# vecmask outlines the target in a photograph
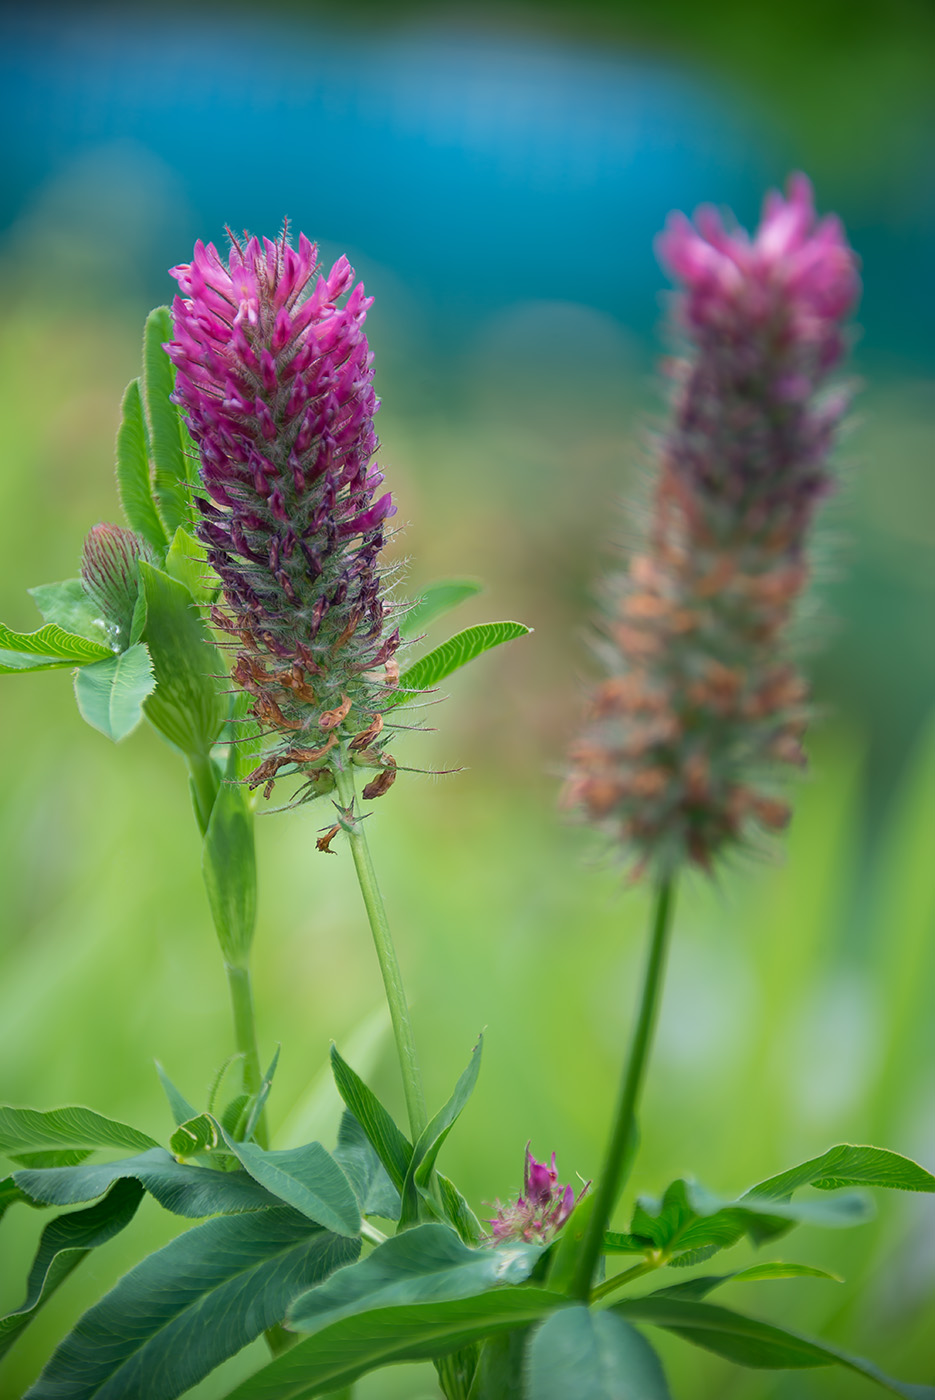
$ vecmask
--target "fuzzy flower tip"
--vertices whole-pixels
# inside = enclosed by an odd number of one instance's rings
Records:
[[[199,535],[222,582],[224,607],[213,610],[213,622],[230,636],[236,654],[231,678],[252,697],[252,716],[276,738],[274,749],[248,780],[269,790],[282,766],[304,771],[313,796],[340,735],[348,735],[358,757],[381,770],[375,782],[385,790],[395,769],[383,752],[382,711],[397,674],[394,658],[400,635],[389,625],[378,566],[386,519],[396,511],[373,460],[378,444],[372,421],[377,408],[364,321],[370,302],[343,256],[326,276],[319,275],[316,247],[302,234],[295,249],[284,235],[278,240],[234,240],[226,262],[212,245],[196,244],[193,262],[171,269],[182,291],[173,304],[175,340],[165,347],[176,367],[176,397],[200,454]]]
[[[808,576],[805,549],[815,507],[832,485],[828,456],[848,396],[826,383],[844,351],[843,323],[859,292],[856,259],[836,218],[816,220],[809,181],[795,175],[785,196],[770,194],[756,236],[726,226],[714,210],[701,209],[694,223],[673,214],[658,242],[659,257],[682,287],[674,301],[676,328],[688,345],[672,368],[674,387],[670,420],[660,441],[652,527],[624,577],[612,581],[613,608],[602,653],[609,675],[593,694],[585,731],[575,746],[564,801],[636,856],[636,868],[665,875],[687,860],[709,869],[715,856],[764,829],[779,829],[788,821],[789,807],[776,790],[781,773],[804,762],[800,741],[809,716],[807,689],[792,660],[787,629]]]
[[[546,1244],[552,1240],[568,1219],[576,1203],[587,1189],[586,1185],[576,1198],[573,1187],[559,1185],[556,1157],[553,1152],[550,1164],[539,1162],[533,1157],[527,1143],[524,1176],[524,1189],[515,1202],[504,1205],[497,1202],[497,1215],[489,1221],[493,1241],[497,1243],[509,1240],[517,1240],[529,1243]]]

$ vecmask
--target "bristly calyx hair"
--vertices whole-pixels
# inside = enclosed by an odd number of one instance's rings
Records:
[[[173,304],[175,339],[165,347],[177,370],[175,400],[183,410],[201,458],[198,534],[222,583],[223,605],[213,608],[212,622],[229,636],[235,654],[231,679],[252,698],[251,714],[276,742],[247,781],[270,792],[281,768],[305,774],[305,798],[330,789],[333,752],[344,739],[357,760],[380,770],[363,795],[381,795],[396,773],[382,720],[399,674],[394,656],[401,641],[383,592],[378,559],[384,544],[384,523],[396,510],[373,461],[378,445],[372,421],[378,407],[364,322],[370,302],[343,256],[325,277],[318,272],[317,249],[303,234],[293,249],[284,233],[278,241],[233,238],[227,263],[212,245],[196,244],[192,263],[171,269],[182,293]]]
[[[804,762],[800,741],[809,717],[806,688],[791,655],[787,628],[808,577],[806,543],[815,508],[833,484],[827,459],[848,395],[826,383],[846,347],[842,326],[860,291],[855,256],[834,216],[816,222],[811,187],[803,175],[791,179],[787,196],[769,195],[756,237],[726,226],[713,208],[699,209],[693,226],[682,214],[673,215],[658,242],[659,258],[682,287],[674,302],[676,327],[688,352],[674,363],[671,418],[660,443],[651,534],[615,584],[615,603],[603,652],[609,674],[592,696],[586,729],[574,748],[564,801],[636,856],[636,867],[664,878],[687,861],[709,870],[715,857],[760,830],[784,827],[791,810],[775,788],[784,768]]]

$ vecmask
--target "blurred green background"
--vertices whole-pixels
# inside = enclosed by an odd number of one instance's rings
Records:
[[[854,364],[864,389],[839,458],[845,485],[827,513],[817,574],[825,621],[813,624],[815,689],[825,712],[787,846],[776,862],[686,884],[632,1190],[656,1192],[680,1172],[730,1192],[843,1140],[880,1142],[933,1164],[935,736],[932,732],[935,472],[932,90],[935,18],[926,3],[580,4],[533,7],[359,6],[354,19],[299,3],[191,11],[41,6],[0,12],[0,110],[8,142],[0,201],[0,616],[14,627],[38,625],[25,587],[74,575],[85,530],[116,515],[111,453],[121,391],[137,370],[142,315],[173,292],[165,267],[188,258],[194,237],[223,239],[223,223],[274,233],[286,213],[332,256],[346,249],[377,301],[369,319],[381,397],[382,458],[397,500],[412,593],[442,574],[478,575],[488,589],[456,618],[520,617],[536,632],[451,681],[450,696],[400,748],[400,760],[455,776],[403,777],[372,817],[372,838],[412,999],[431,1100],[441,1100],[485,1026],[487,1063],[443,1164],[477,1207],[518,1189],[526,1140],[540,1156],[556,1149],[564,1179],[595,1174],[633,1001],[647,905],[554,810],[558,780],[591,663],[585,636],[595,581],[628,528],[626,502],[647,467],[649,435],[664,406],[654,375],[662,283],[650,245],[668,210],[712,198],[753,221],[763,189],[798,167],[814,177],[820,207],[841,212],[864,264],[865,297]],[[65,672],[0,681],[0,882],[0,1098],[24,1106],[86,1102],[162,1136],[170,1126],[151,1064],[155,1056],[195,1100],[230,1047],[226,993],[200,882],[199,855],[181,760],[144,729],[116,749],[79,721]],[[321,1069],[332,1037],[397,1107],[401,1100],[380,1010],[380,984],[346,851],[329,861],[313,851],[326,811],[260,820],[261,919],[254,955],[263,1052],[284,1046],[270,1113],[281,1143],[337,1121]],[[930,1199],[880,1198],[877,1223],[834,1237],[803,1230],[776,1253],[840,1271],[847,1281],[749,1284],[736,1303],[859,1350],[908,1379],[934,1381],[935,1217]],[[18,1398],[57,1338],[118,1275],[180,1225],[147,1201],[132,1229],[80,1267],[0,1368],[0,1397]],[[872,1387],[843,1373],[744,1373],[674,1340],[659,1338],[674,1394],[684,1400],[859,1399]],[[42,1217],[15,1210],[3,1222],[0,1306],[16,1306]],[[430,1400],[434,1373],[424,1367],[390,1370],[359,1385],[360,1400]],[[207,1400],[263,1360],[258,1344],[193,1393]]]

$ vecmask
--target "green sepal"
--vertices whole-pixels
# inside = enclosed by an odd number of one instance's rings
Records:
[[[45,622],[56,624],[69,634],[83,637],[110,650],[107,624],[88,595],[80,577],[59,582],[35,586],[28,590]]]
[[[142,720],[144,700],[155,690],[156,680],[149,652],[144,644],[138,643],[118,655],[93,663],[78,670],[75,677],[75,694],[79,712],[88,724],[116,743],[128,736]]]
[[[57,1350],[28,1394],[29,1400],[102,1400],[145,1395],[148,1400],[176,1400],[223,1362],[280,1322],[293,1298],[358,1257],[360,1240],[344,1239],[324,1231],[297,1212],[279,1206],[249,1215],[216,1218],[187,1231],[142,1261],[82,1317]]]
[[[554,1313],[535,1329],[529,1341],[527,1360],[527,1400],[630,1400],[670,1400],[670,1393],[659,1358],[650,1344],[637,1330],[613,1313],[592,1311],[579,1304]]]
[[[223,780],[214,801],[204,838],[202,858],[203,877],[214,924],[225,961],[234,966],[244,966],[248,958],[256,923],[257,898],[254,817],[249,795],[243,785]]]
[[[127,386],[122,403],[122,414],[116,442],[116,470],[119,494],[124,513],[131,528],[150,543],[161,557],[166,553],[168,540],[154,500],[140,385],[140,379],[135,379]]]
[[[152,658],[157,684],[155,692],[144,703],[145,714],[167,739],[186,754],[207,755],[216,740],[227,713],[223,662],[211,640],[190,593],[181,583],[144,561],[140,562],[140,573],[146,601],[146,620],[144,636]]]
[[[179,527],[190,527],[193,515],[189,485],[194,470],[185,453],[179,412],[170,397],[174,390],[175,370],[162,345],[175,337],[169,307],[159,307],[150,312],[144,327],[142,387],[144,412],[150,456],[154,469],[155,494],[161,518],[171,539]]]
[[[30,633],[19,633],[0,622],[0,674],[22,671],[51,670],[85,665],[114,656],[112,649],[104,644],[67,631],[55,623],[46,623],[42,628]]]
[[[390,697],[390,703],[398,705],[408,703],[438,685],[441,680],[492,648],[531,633],[532,629],[516,622],[505,621],[472,626],[453,636],[421,658],[400,675],[398,688]]]
[[[115,1183],[102,1200],[89,1208],[58,1217],[45,1227],[27,1280],[26,1297],[19,1307],[0,1319],[0,1358],[4,1355],[56,1290],[92,1249],[108,1242],[131,1222],[143,1194],[143,1188],[137,1181],[129,1178]]]
[[[909,1400],[935,1400],[935,1387],[907,1384],[888,1377],[871,1362],[845,1352],[829,1344],[712,1304],[668,1298],[655,1293],[639,1299],[623,1299],[613,1305],[612,1311],[627,1318],[662,1327],[690,1342],[738,1364],[759,1369],[803,1369],[837,1364],[853,1371]]]
[[[399,626],[400,635],[407,640],[417,638],[433,622],[460,604],[483,590],[483,585],[478,581],[470,579],[454,579],[439,581],[427,587],[421,596],[406,612]]]

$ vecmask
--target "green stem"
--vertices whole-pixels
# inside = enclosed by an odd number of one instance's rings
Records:
[[[591,1298],[595,1302],[607,1296],[626,1283],[634,1280],[658,1269],[661,1265],[661,1260],[652,1259],[634,1266],[614,1276],[594,1289]]]
[[[235,1047],[242,1057],[242,1073],[243,1091],[249,1095],[258,1092],[263,1081],[259,1058],[250,970],[247,965],[233,965],[225,961],[233,1017]],[[190,773],[192,802],[197,822],[202,835],[206,832],[213,807],[220,789],[220,777],[217,767],[207,753],[191,753],[186,756]],[[268,1147],[268,1134],[264,1110],[256,1126],[255,1137],[260,1146]]]
[[[587,1302],[590,1297],[593,1277],[602,1249],[603,1237],[627,1175],[635,1147],[636,1117],[662,989],[674,897],[673,881],[665,880],[659,887],[652,928],[651,939],[638,1015],[622,1082],[616,1115],[595,1197],[595,1201],[582,1242],[570,1291],[572,1296]]]
[[[417,1141],[427,1123],[424,1095],[407,1001],[383,899],[378,883],[362,820],[355,814],[356,794],[353,771],[346,749],[342,744],[341,759],[333,768],[337,789],[346,818],[346,830],[364,903],[366,908],[383,980],[394,1032],[413,1142]]]

